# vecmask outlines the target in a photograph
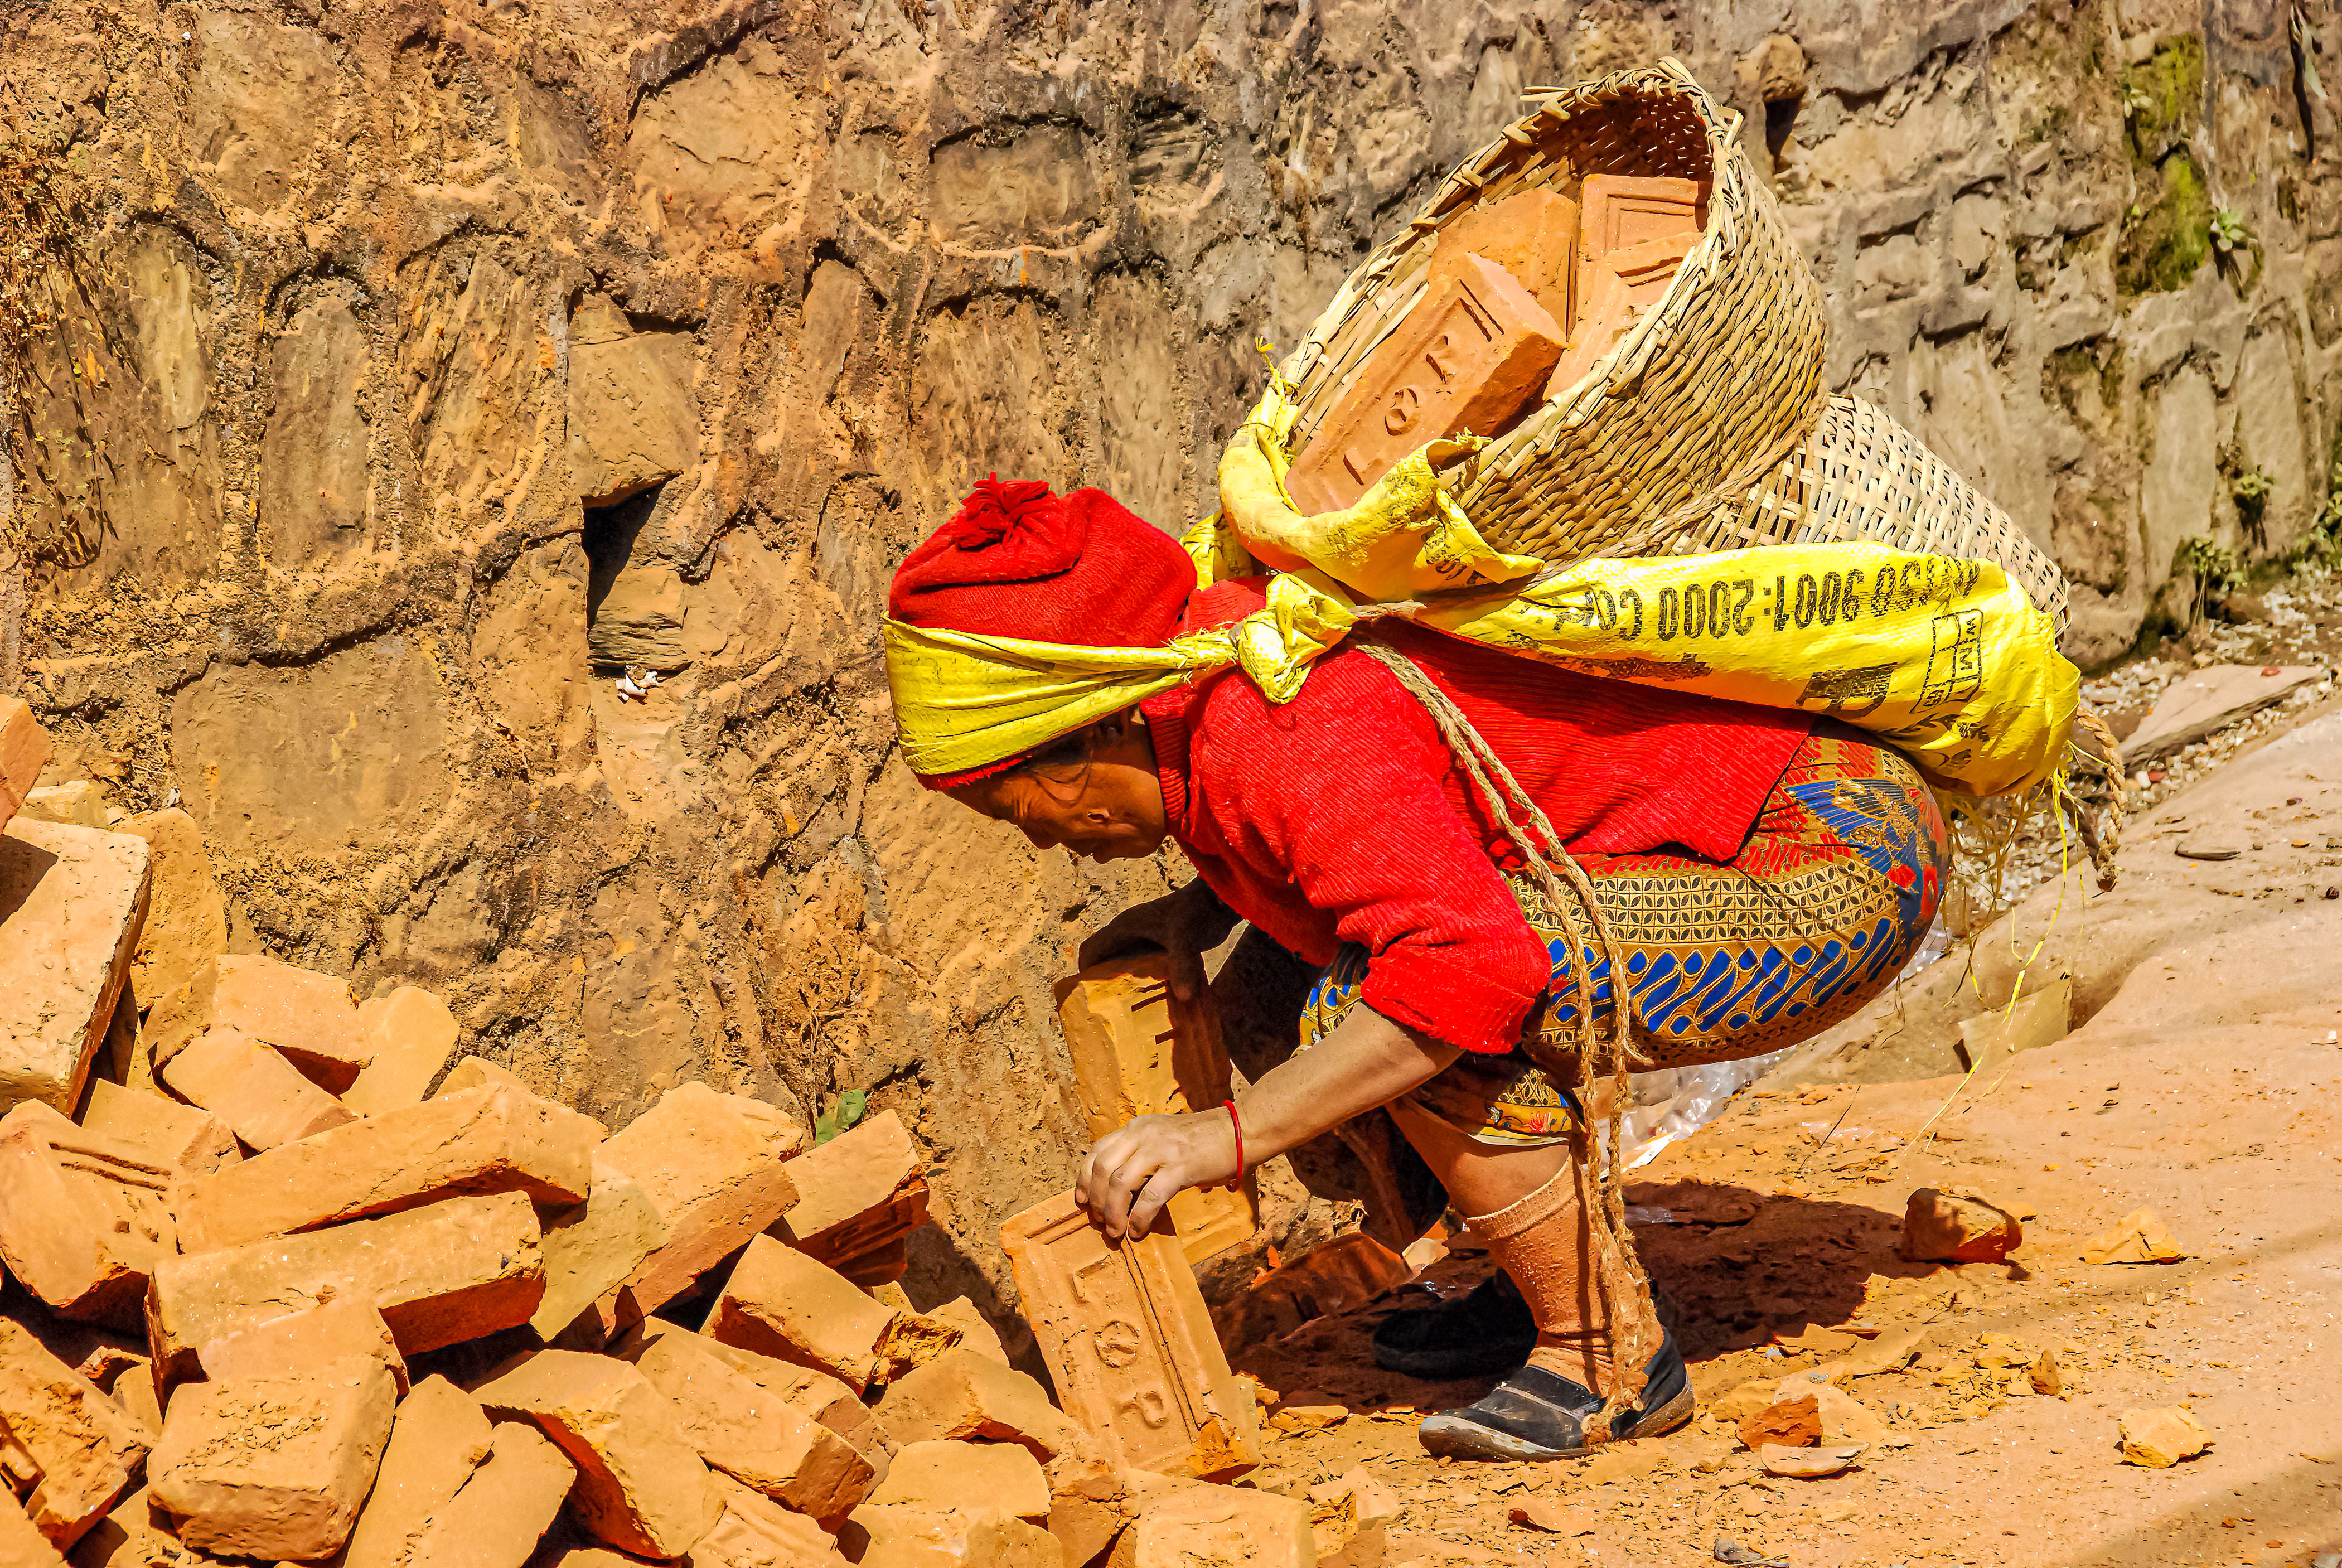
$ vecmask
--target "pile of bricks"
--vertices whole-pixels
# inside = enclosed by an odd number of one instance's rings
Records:
[[[435,997],[413,987],[355,1006],[343,981],[260,956],[199,954],[142,1013],[124,990],[150,899],[146,841],[85,823],[10,822],[0,840],[0,874],[14,879],[0,938],[43,992],[9,1018],[0,1052],[0,1563],[8,1568],[177,1568],[225,1559],[380,1568],[611,1568],[636,1560],[719,1568],[1074,1568],[1245,1560],[1304,1568],[1352,1533],[1343,1509],[1226,1484],[1257,1463],[1254,1390],[1230,1374],[1177,1236],[1114,1246],[1062,1195],[1009,1222],[1003,1237],[1066,1405],[1006,1360],[996,1333],[966,1299],[920,1312],[902,1291],[906,1236],[927,1219],[924,1169],[906,1128],[887,1111],[820,1144],[776,1106],[686,1083],[614,1134],[479,1057],[457,1057],[458,1024]],[[0,714],[0,802],[15,810],[43,751],[21,709]]]

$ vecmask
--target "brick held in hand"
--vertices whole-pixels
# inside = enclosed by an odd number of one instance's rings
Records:
[[[638,1182],[669,1231],[669,1240],[642,1263],[615,1295],[608,1322],[613,1330],[639,1320],[688,1289],[700,1275],[776,1222],[796,1201],[796,1188],[784,1164],[807,1143],[806,1129],[776,1107],[746,1097],[721,1094],[703,1084],[690,1083],[667,1091],[652,1107],[609,1138],[599,1153],[604,1162]]]
[[[159,1381],[166,1386],[196,1374],[199,1346],[294,1312],[347,1297],[369,1303],[383,1313],[402,1354],[411,1356],[525,1323],[543,1297],[537,1214],[525,1193],[449,1200],[406,1213],[164,1262],[156,1268],[149,1301],[148,1329]]]
[[[524,1092],[498,1086],[404,1106],[278,1147],[193,1183],[181,1216],[182,1246],[192,1253],[417,1207],[449,1197],[518,1191],[540,1203],[571,1205],[586,1198],[600,1124]]]
[[[1465,257],[1453,275],[1430,289],[1371,355],[1292,464],[1286,484],[1302,512],[1316,514],[1347,507],[1402,459],[1431,440],[1462,434],[1492,434],[1500,431],[1541,391],[1567,339],[1566,328],[1502,268],[1477,255]]]
[[[1078,1427],[1052,1403],[1036,1380],[966,1348],[953,1349],[887,1385],[874,1409],[894,1440],[906,1444],[935,1440],[984,1440],[1018,1443],[1045,1462],[1076,1452],[1084,1443]]]
[[[41,1473],[23,1503],[41,1535],[59,1549],[68,1548],[126,1494],[152,1442],[152,1433],[139,1430],[95,1384],[52,1354],[28,1329],[10,1318],[0,1317],[0,1415],[14,1443]]]
[[[714,1526],[724,1507],[715,1484],[672,1408],[636,1367],[614,1358],[565,1351],[537,1352],[474,1392],[487,1409],[528,1416],[567,1454],[579,1472],[572,1499],[575,1518],[596,1538],[617,1548],[652,1557],[676,1557],[690,1550]]]
[[[155,1092],[137,1092],[103,1079],[92,1083],[80,1123],[87,1131],[133,1145],[155,1163],[175,1169],[189,1177],[205,1175],[245,1157],[233,1133],[218,1117],[198,1106],[181,1103]]]
[[[175,1094],[215,1114],[245,1144],[256,1150],[269,1150],[357,1120],[356,1115],[302,1074],[279,1053],[234,1027],[215,1026],[188,1043],[157,1067],[158,1077]]]
[[[872,1298],[820,1263],[766,1235],[753,1240],[734,1271],[709,1319],[708,1334],[726,1343],[829,1373],[858,1391],[900,1375],[957,1343],[958,1328],[922,1315],[903,1313]]]
[[[672,1406],[678,1426],[708,1464],[790,1508],[832,1527],[864,1499],[876,1477],[874,1466],[847,1440],[728,1363],[697,1335],[679,1332],[638,1342],[627,1358]]]
[[[440,997],[416,986],[399,986],[385,996],[360,1003],[355,1012],[370,1052],[370,1060],[341,1098],[358,1114],[370,1116],[422,1102],[433,1080],[444,1070],[461,1034],[456,1022]]]
[[[177,1534],[186,1545],[214,1554],[307,1562],[329,1556],[345,1545],[375,1476],[392,1426],[396,1394],[391,1373],[376,1360],[351,1357],[296,1376],[220,1381],[185,1387],[173,1399],[164,1433],[149,1461],[149,1480],[154,1501],[177,1521]]]
[[[33,1099],[69,1115],[79,1101],[122,993],[149,897],[150,855],[145,842],[131,835],[19,819],[0,832],[0,1110]]]
[[[0,1118],[0,1262],[50,1308],[65,1316],[135,1330],[140,1325],[148,1278],[156,1263],[175,1253],[173,1201],[180,1174],[136,1147],[83,1129],[40,1102],[27,1102]]]
[[[206,1030],[225,1026],[279,1052],[305,1077],[333,1094],[349,1087],[372,1058],[372,1047],[360,1025],[345,981],[257,954],[227,954],[199,965],[186,985],[153,1003],[147,1031],[158,1066],[169,1061]]]
[[[1111,1242],[1066,1192],[1005,1222],[1001,1235],[1026,1313],[1056,1381],[1064,1411],[1086,1431],[1106,1456],[1132,1468],[1209,1479],[1232,1478],[1259,1463],[1256,1403],[1230,1373],[1201,1295],[1176,1237],[1159,1233],[1132,1241]]]

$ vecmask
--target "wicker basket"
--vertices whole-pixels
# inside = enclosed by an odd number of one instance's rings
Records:
[[[1281,369],[1299,409],[1287,451],[1302,452],[1369,356],[1423,295],[1438,231],[1481,203],[1549,185],[1574,195],[1586,175],[1669,175],[1710,181],[1707,225],[1657,305],[1578,381],[1477,455],[1450,482],[1452,494],[1490,544],[1562,565],[1590,555],[1627,556],[1852,537],[1998,561],[2063,627],[2066,587],[2057,567],[2000,511],[1886,415],[1826,388],[1827,325],[1819,286],[1738,145],[1739,116],[1722,112],[1681,64],[1670,59],[1554,95],[1449,175],[1403,233],[1379,247],[1352,275]]]

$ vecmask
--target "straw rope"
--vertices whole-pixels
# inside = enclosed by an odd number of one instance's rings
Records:
[[[1566,849],[1549,819],[1462,712],[1414,662],[1385,644],[1363,638],[1358,644],[1423,705],[1469,781],[1482,807],[1515,846],[1566,933],[1569,968],[1578,994],[1580,1042],[1573,1084],[1582,1112],[1591,1105],[1596,1083],[1607,1076],[1611,1091],[1605,1133],[1586,1156],[1597,1162],[1598,1201],[1592,1206],[1596,1286],[1615,1334],[1614,1361],[1618,1381],[1586,1431],[1593,1442],[1606,1442],[1617,1416],[1634,1408],[1646,1385],[1643,1369],[1658,1347],[1647,1343],[1643,1309],[1650,1290],[1626,1219],[1623,1191],[1625,1108],[1631,1102],[1630,1070],[1647,1063],[1632,1043],[1631,1011],[1623,987],[1626,972],[1616,949],[1592,880]],[[1599,949],[1615,985],[1612,1024],[1606,1034],[1595,1024],[1595,981],[1588,953]],[[1591,943],[1561,884],[1566,879],[1594,926]]]

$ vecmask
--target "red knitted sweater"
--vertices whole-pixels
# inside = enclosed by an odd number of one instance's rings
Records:
[[[1479,810],[1424,708],[1365,653],[1346,646],[1317,661],[1293,703],[1272,705],[1241,671],[1223,671],[1145,702],[1171,830],[1204,878],[1231,908],[1310,964],[1328,964],[1342,941],[1361,943],[1372,955],[1361,998],[1377,1013],[1466,1051],[1504,1053],[1516,1043],[1528,1010],[1546,989],[1551,964],[1497,871],[1519,861]],[[1717,862],[1736,855],[1768,793],[1812,728],[1809,716],[1579,675],[1401,623],[1385,622],[1376,634],[1416,662],[1452,699],[1546,811],[1575,854],[1621,854],[1674,846]],[[1182,630],[1224,625],[1263,605],[1265,578],[1223,582],[1192,598]]]

